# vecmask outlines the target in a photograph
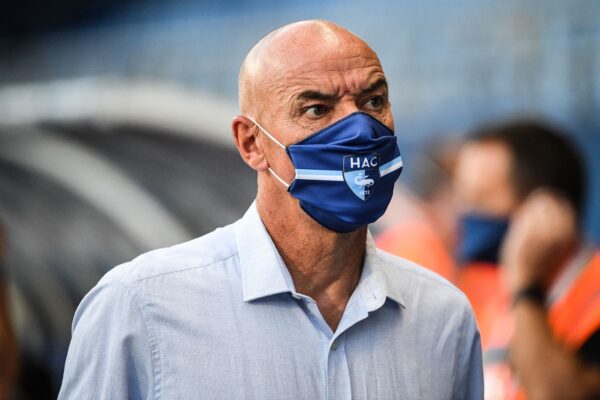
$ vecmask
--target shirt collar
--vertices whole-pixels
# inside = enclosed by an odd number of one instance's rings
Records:
[[[383,261],[380,256],[370,232],[368,232],[366,242],[365,259],[362,274],[358,285],[355,291],[359,291],[365,302],[369,311],[373,311],[382,306],[387,297],[392,300],[402,307],[406,306],[402,295],[405,291],[407,283],[405,279],[399,279],[399,275],[391,273],[390,268],[394,268]]]
[[[236,225],[235,234],[241,272],[243,298],[245,302],[276,294],[289,292],[295,294],[295,289],[291,276],[263,224],[258,213],[255,202],[254,201],[244,216]],[[406,282],[392,279],[379,255],[370,233],[367,234],[365,259],[361,276],[354,295],[359,296],[365,303],[368,310],[372,311],[380,307],[388,297],[403,307],[404,303],[401,294],[404,290]]]
[[[280,293],[295,291],[291,277],[261,220],[256,207],[256,203],[254,201],[243,217],[236,225],[235,234],[240,263],[243,295],[244,302]]]

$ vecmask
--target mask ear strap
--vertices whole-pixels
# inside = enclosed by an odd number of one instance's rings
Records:
[[[287,148],[281,143],[274,137],[270,134],[259,124],[253,119],[249,117],[245,117],[248,118],[250,120],[263,132],[275,143],[285,150]]]
[[[246,117],[250,120],[262,131],[275,143],[281,147],[285,150],[287,148],[282,144],[270,134],[259,124],[253,119],[249,117]],[[268,167],[269,172],[281,183],[288,189],[290,185],[287,183],[276,173],[274,171],[272,168]]]
[[[273,176],[287,188],[289,188],[290,185],[287,183],[280,177],[269,167],[268,168],[268,169]]]

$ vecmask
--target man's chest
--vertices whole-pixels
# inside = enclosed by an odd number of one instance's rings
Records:
[[[437,394],[448,391],[449,368],[440,367],[440,362],[453,363],[442,354],[425,353],[419,349],[433,347],[423,342],[427,336],[406,332],[401,323],[392,323],[386,320],[393,317],[390,310],[378,310],[379,315],[365,319],[336,337],[326,330],[320,321],[297,304],[274,301],[253,304],[237,309],[199,307],[196,313],[186,312],[187,318],[176,309],[166,310],[160,317],[161,323],[156,325],[156,338],[160,355],[159,369],[162,398],[177,399],[201,398],[206,399],[348,399],[440,398]]]

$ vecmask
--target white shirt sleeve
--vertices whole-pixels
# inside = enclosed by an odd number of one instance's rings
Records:
[[[482,351],[479,332],[471,306],[467,303],[465,310],[463,328],[462,326],[463,337],[458,356],[459,366],[453,399],[480,400],[484,398],[483,366],[482,363]]]
[[[59,399],[149,399],[155,397],[155,386],[158,369],[159,353],[153,346],[156,342],[151,334],[152,330],[143,314],[143,307],[138,296],[128,286],[117,280],[105,277],[85,297],[76,311],[73,322],[72,337],[67,357]]]

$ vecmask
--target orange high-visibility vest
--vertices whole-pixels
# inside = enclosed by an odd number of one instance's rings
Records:
[[[493,337],[498,335],[498,331],[499,317],[506,314],[508,310],[509,300],[509,296],[502,279],[502,273],[501,268],[497,265],[489,263],[472,263],[460,269],[457,277],[456,284],[465,294],[469,300],[473,309],[480,333],[482,348],[486,349]],[[501,339],[506,341],[510,340],[510,335]],[[495,338],[495,343],[502,340],[499,338]]]
[[[578,350],[592,334],[600,329],[600,253],[599,251],[581,273],[567,293],[554,303],[549,312],[549,322],[557,340],[573,350]]]
[[[600,330],[600,252],[598,252],[584,268],[566,292],[554,303],[550,307],[548,314],[548,321],[556,339],[574,352],[578,351],[581,347],[596,331]],[[481,317],[485,321],[496,320],[495,326],[486,332],[486,342],[483,347],[484,357],[484,375],[486,387],[486,400],[503,399],[525,399],[526,397],[509,368],[506,356],[513,330],[514,324],[509,312],[509,305],[508,296],[501,292],[498,296],[498,303],[488,299],[497,309],[490,308],[486,310],[494,312],[504,308],[506,312],[494,315],[485,315]],[[501,283],[499,274],[494,278],[489,275],[488,279],[497,279],[497,283]],[[497,356],[504,355],[503,359]],[[504,300],[504,306],[500,305]]]
[[[447,279],[453,282],[454,278],[455,265],[450,253],[445,247],[443,242],[433,228],[427,223],[420,221],[412,221],[395,226],[384,232],[376,238],[375,242],[378,248],[397,256],[401,257],[414,262],[433,271]]]

